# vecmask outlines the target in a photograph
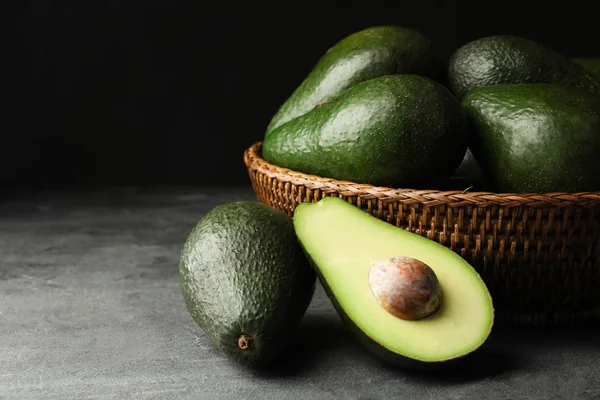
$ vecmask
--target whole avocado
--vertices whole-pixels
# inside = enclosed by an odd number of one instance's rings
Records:
[[[385,25],[373,27],[356,32],[339,41],[324,54],[307,76],[277,111],[267,127],[266,134],[288,121],[308,112],[320,104],[331,99],[353,85],[379,76],[403,73],[414,73],[434,78],[443,76],[440,62],[433,55],[431,41],[418,31],[406,27]]]
[[[332,100],[280,126],[267,135],[263,143],[262,154],[264,159],[279,166],[310,174],[336,179],[368,184],[392,187],[416,187],[452,175],[463,159],[467,146],[467,129],[466,120],[458,102],[448,89],[436,81],[418,75],[404,74],[383,76],[354,85]]]
[[[531,193],[600,191],[600,101],[600,97],[583,90],[571,88],[558,84],[506,84],[478,88],[470,92],[463,98],[462,103],[471,125],[470,150],[497,192]]]
[[[196,323],[201,328],[220,350],[241,364],[251,368],[262,368],[284,356],[294,342],[295,331],[311,300],[315,289],[316,277],[297,240],[291,218],[259,202],[240,201],[218,205],[199,221],[188,237],[181,252],[180,269],[181,290],[187,309]]]
[[[496,35],[481,38],[470,42],[458,48],[450,58],[448,70],[448,79],[451,89],[459,100],[469,91],[480,87],[498,84],[537,83],[555,83],[586,90],[592,93],[600,95],[600,82],[588,71],[584,67],[550,48],[540,43],[524,38],[508,35]]]

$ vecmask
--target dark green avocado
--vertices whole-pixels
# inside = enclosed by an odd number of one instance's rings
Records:
[[[509,35],[495,35],[481,38],[470,42],[458,48],[449,60],[448,78],[451,89],[459,100],[469,91],[479,87],[500,84],[533,83],[555,83],[583,89],[596,94],[600,94],[600,82],[589,72],[579,64],[548,47],[532,40]]]
[[[497,192],[527,193],[600,191],[600,97],[583,90],[571,88],[558,84],[507,84],[479,88],[467,93],[462,102],[471,126],[470,150]]]
[[[266,366],[286,355],[295,339],[295,331],[312,298],[315,287],[316,277],[297,240],[291,218],[261,203],[243,201],[219,205],[203,217],[194,228],[187,239],[181,253],[180,269],[181,289],[186,306],[193,319],[220,350],[244,366],[258,368]]]
[[[442,76],[441,64],[433,55],[431,41],[417,30],[399,26],[376,26],[353,33],[337,43],[324,54],[304,80],[278,110],[267,127],[267,134],[286,122],[308,112],[320,104],[331,99],[355,84],[384,75],[404,73],[413,73],[433,78]]]
[[[284,124],[272,131],[264,140],[262,154],[266,160],[279,166],[310,174],[336,179],[382,186],[395,187],[423,186],[432,181],[451,176],[463,159],[467,146],[467,129],[466,120],[458,102],[448,89],[436,81],[417,75],[404,74],[380,77],[354,85],[340,95],[307,113]]]

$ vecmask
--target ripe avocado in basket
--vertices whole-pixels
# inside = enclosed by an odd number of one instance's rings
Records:
[[[280,107],[272,118],[266,130],[266,134],[285,123],[308,112],[323,103],[332,99],[353,85],[385,75],[396,74],[417,74],[440,80],[444,76],[442,63],[434,55],[432,42],[420,32],[407,27],[390,25],[370,27],[351,34],[344,38],[327,50],[325,54],[321,57],[308,75]]]
[[[471,135],[470,148],[495,191],[524,193],[567,192],[595,191],[600,189],[600,97],[586,91],[556,84],[506,84],[482,87],[469,92],[463,99],[462,103],[471,124]]]
[[[448,89],[436,81],[418,75],[403,74],[383,76],[354,85],[336,97],[305,114],[282,125],[265,135],[262,152],[264,159],[276,165],[302,172],[330,178],[374,185],[396,187],[417,187],[432,181],[450,177],[463,160],[467,147],[467,128],[465,116],[458,102]]]
[[[467,43],[456,50],[449,60],[448,71],[448,78],[451,89],[460,101],[470,91],[480,87],[502,84],[533,83],[546,83],[559,84],[588,91],[600,96],[600,81],[587,69],[562,54],[543,44],[526,38],[510,35],[494,35],[480,38]]]

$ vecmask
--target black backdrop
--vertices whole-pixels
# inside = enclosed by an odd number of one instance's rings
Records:
[[[94,1],[17,1],[19,8],[11,20],[13,28],[2,59],[10,72],[4,72],[5,126],[1,133],[0,181],[6,186],[106,184],[115,183],[231,184],[248,182],[241,155],[246,147],[260,138],[273,113],[305,76],[325,50],[347,34],[373,25],[398,24],[416,28],[433,40],[439,57],[448,58],[457,46],[484,35],[507,33],[524,36],[544,43],[569,56],[600,57],[597,16],[585,2],[517,2],[451,1],[343,2],[325,6],[325,2],[277,2],[270,6],[250,2],[241,7],[232,2],[138,1],[114,0]]]

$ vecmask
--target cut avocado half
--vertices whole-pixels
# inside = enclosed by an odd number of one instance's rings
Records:
[[[478,349],[490,335],[494,321],[494,310],[491,296],[484,282],[474,268],[455,252],[434,241],[404,230],[377,218],[339,198],[327,197],[315,203],[303,202],[295,208],[294,223],[297,236],[321,283],[340,316],[362,340],[368,349],[385,360],[420,365],[441,365],[448,361],[462,358]],[[427,312],[407,318],[393,312],[393,304],[400,305],[414,300]],[[399,261],[413,260],[413,271],[401,270]],[[429,273],[423,273],[415,278],[415,271],[426,271],[415,266],[424,265],[429,268]],[[436,301],[437,290],[442,293]]]

